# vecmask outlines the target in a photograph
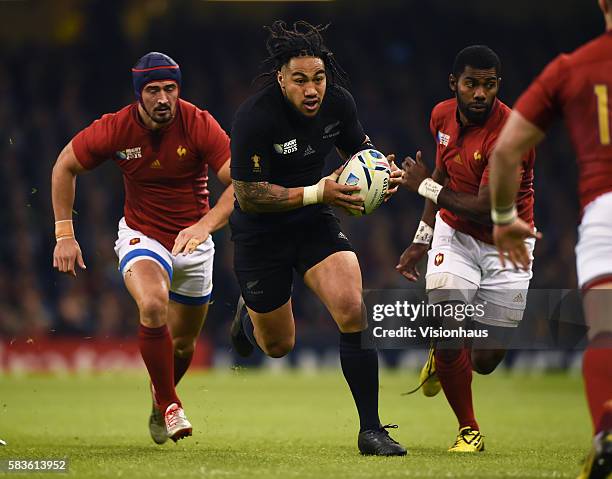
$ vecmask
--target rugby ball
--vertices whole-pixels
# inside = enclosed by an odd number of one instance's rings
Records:
[[[390,167],[385,155],[378,151],[373,149],[367,149],[358,152],[347,161],[337,181],[340,184],[354,186],[359,186],[360,190],[356,190],[351,194],[358,194],[365,198],[364,203],[365,212],[346,209],[351,215],[360,216],[371,213],[377,209],[383,201],[389,187]]]

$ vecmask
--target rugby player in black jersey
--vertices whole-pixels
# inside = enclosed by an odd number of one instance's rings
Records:
[[[237,200],[230,222],[235,249],[234,268],[243,294],[231,330],[233,346],[240,355],[248,356],[256,344],[270,357],[282,357],[292,350],[295,342],[295,329],[291,303],[293,269],[303,277],[305,283],[324,303],[340,330],[339,349],[342,369],[356,404],[360,420],[358,447],[362,454],[389,456],[405,455],[407,450],[391,438],[385,428],[397,426],[382,426],[378,414],[378,357],[375,349],[362,348],[361,336],[367,325],[362,298],[362,280],[358,260],[329,205],[362,210],[363,197],[348,195],[359,188],[335,183],[341,168],[321,179],[325,157],[335,147],[344,159],[361,150],[373,147],[359,122],[355,103],[350,93],[342,87],[344,73],[323,41],[321,28],[299,21],[290,28],[283,22],[277,21],[270,27],[267,48],[270,55],[266,62],[270,70],[264,77],[267,85],[243,103],[236,114],[231,135],[231,173]],[[389,194],[394,194],[400,172],[394,165]]]

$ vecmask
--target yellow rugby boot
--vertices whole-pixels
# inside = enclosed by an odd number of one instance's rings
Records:
[[[435,355],[435,350],[432,346],[429,351],[428,358],[420,373],[419,382],[422,386],[422,391],[425,396],[432,397],[438,394],[441,389],[441,385],[436,373],[434,353]]]
[[[455,442],[453,446],[448,449],[449,452],[470,453],[484,451],[484,444],[483,435],[477,430],[469,426],[460,429]]]

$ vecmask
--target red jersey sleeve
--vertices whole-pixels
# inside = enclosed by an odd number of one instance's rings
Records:
[[[561,87],[563,84],[565,75],[564,62],[566,55],[560,55],[548,65],[521,96],[517,101],[514,107],[522,116],[542,130],[546,130],[551,124],[561,113],[559,100]]]
[[[199,126],[195,130],[195,141],[202,156],[216,173],[230,157],[230,142],[229,137],[212,115],[206,111],[201,110],[197,112],[196,124]]]
[[[441,162],[440,148],[438,146],[439,142],[438,133],[438,128],[436,110],[435,106],[431,113],[430,117],[429,128],[432,135],[436,144],[436,150],[435,167],[445,170],[444,166]]]
[[[87,169],[92,169],[113,156],[114,152],[113,143],[116,119],[114,114],[106,114],[81,131],[73,138],[72,142],[73,150],[77,159],[82,166]]]

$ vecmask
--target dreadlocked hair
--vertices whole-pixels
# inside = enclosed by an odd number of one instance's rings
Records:
[[[326,31],[330,24],[314,26],[305,21],[296,21],[291,30],[283,20],[277,20],[270,26],[263,26],[269,35],[266,44],[269,57],[262,62],[262,68],[268,70],[255,78],[254,83],[263,82],[264,86],[274,81],[278,71],[294,57],[311,56],[319,58],[323,61],[326,69],[326,74],[330,82],[346,86],[347,82],[346,74],[339,64],[334,55],[324,43],[322,33]]]

